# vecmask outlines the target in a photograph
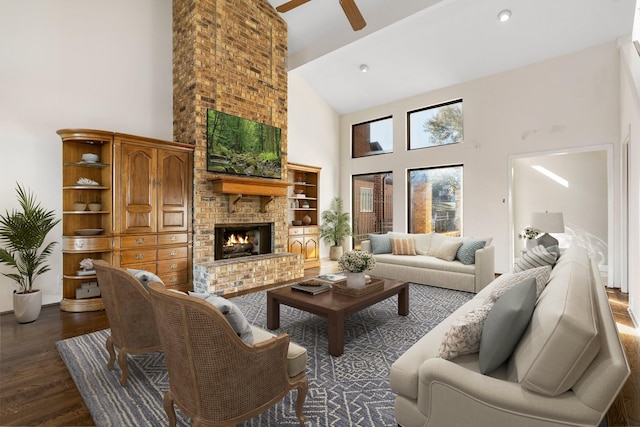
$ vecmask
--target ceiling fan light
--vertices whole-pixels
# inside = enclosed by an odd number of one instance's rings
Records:
[[[365,73],[369,71],[369,66],[366,64],[361,64],[359,68],[362,73]]]
[[[500,23],[505,22],[509,20],[511,16],[511,11],[507,9],[500,11],[498,15],[497,16]]]

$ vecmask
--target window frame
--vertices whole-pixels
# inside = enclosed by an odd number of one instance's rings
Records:
[[[387,154],[393,153],[393,114],[388,116],[382,117],[354,124],[351,125],[351,158],[353,159],[372,156]],[[391,144],[391,148],[388,150],[372,150],[365,152],[365,154],[356,155],[356,129],[358,126],[369,125],[376,122],[384,121],[388,119],[391,126],[391,133],[392,137]],[[368,143],[371,144],[370,137]]]
[[[407,112],[406,120],[407,132],[407,149],[408,151],[432,148],[441,147],[460,144],[464,142],[464,119],[463,98],[459,98],[453,100],[413,110]],[[417,147],[412,147],[411,129],[412,115],[449,106],[456,104],[460,104],[460,108],[462,117],[462,128],[460,132],[460,141],[440,144],[433,144]]]

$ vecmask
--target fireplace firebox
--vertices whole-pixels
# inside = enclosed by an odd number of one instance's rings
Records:
[[[262,254],[268,254],[272,253],[272,242],[273,238],[272,233],[273,223],[252,223],[248,224],[223,224],[215,225],[214,230],[214,260],[220,260],[238,258]]]

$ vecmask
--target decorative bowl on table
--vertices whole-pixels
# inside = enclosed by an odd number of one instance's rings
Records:
[[[78,201],[73,203],[73,210],[76,211],[85,211],[87,204],[83,202]]]
[[[302,224],[302,220],[292,220],[292,225],[295,226],[301,226]]]
[[[305,191],[302,189],[295,189],[293,190],[295,194],[301,194]]]
[[[78,235],[83,236],[87,236],[96,235],[101,233],[105,230],[101,228],[97,228],[93,229],[76,229],[75,232]]]
[[[101,203],[93,202],[88,205],[90,211],[95,212],[96,212],[100,211],[102,207]]]

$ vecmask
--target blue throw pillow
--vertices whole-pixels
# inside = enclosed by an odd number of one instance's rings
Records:
[[[536,297],[536,279],[531,277],[512,287],[498,298],[485,319],[480,343],[479,358],[480,373],[487,374],[494,370],[507,360],[511,355],[519,342],[529,323],[535,307]]]
[[[486,244],[486,240],[465,239],[456,254],[456,258],[464,264],[467,265],[475,264],[475,252],[480,249],[484,248]]]
[[[391,237],[387,234],[379,235],[381,234],[369,234],[369,239],[371,243],[371,250],[372,254],[388,254],[392,253]]]

